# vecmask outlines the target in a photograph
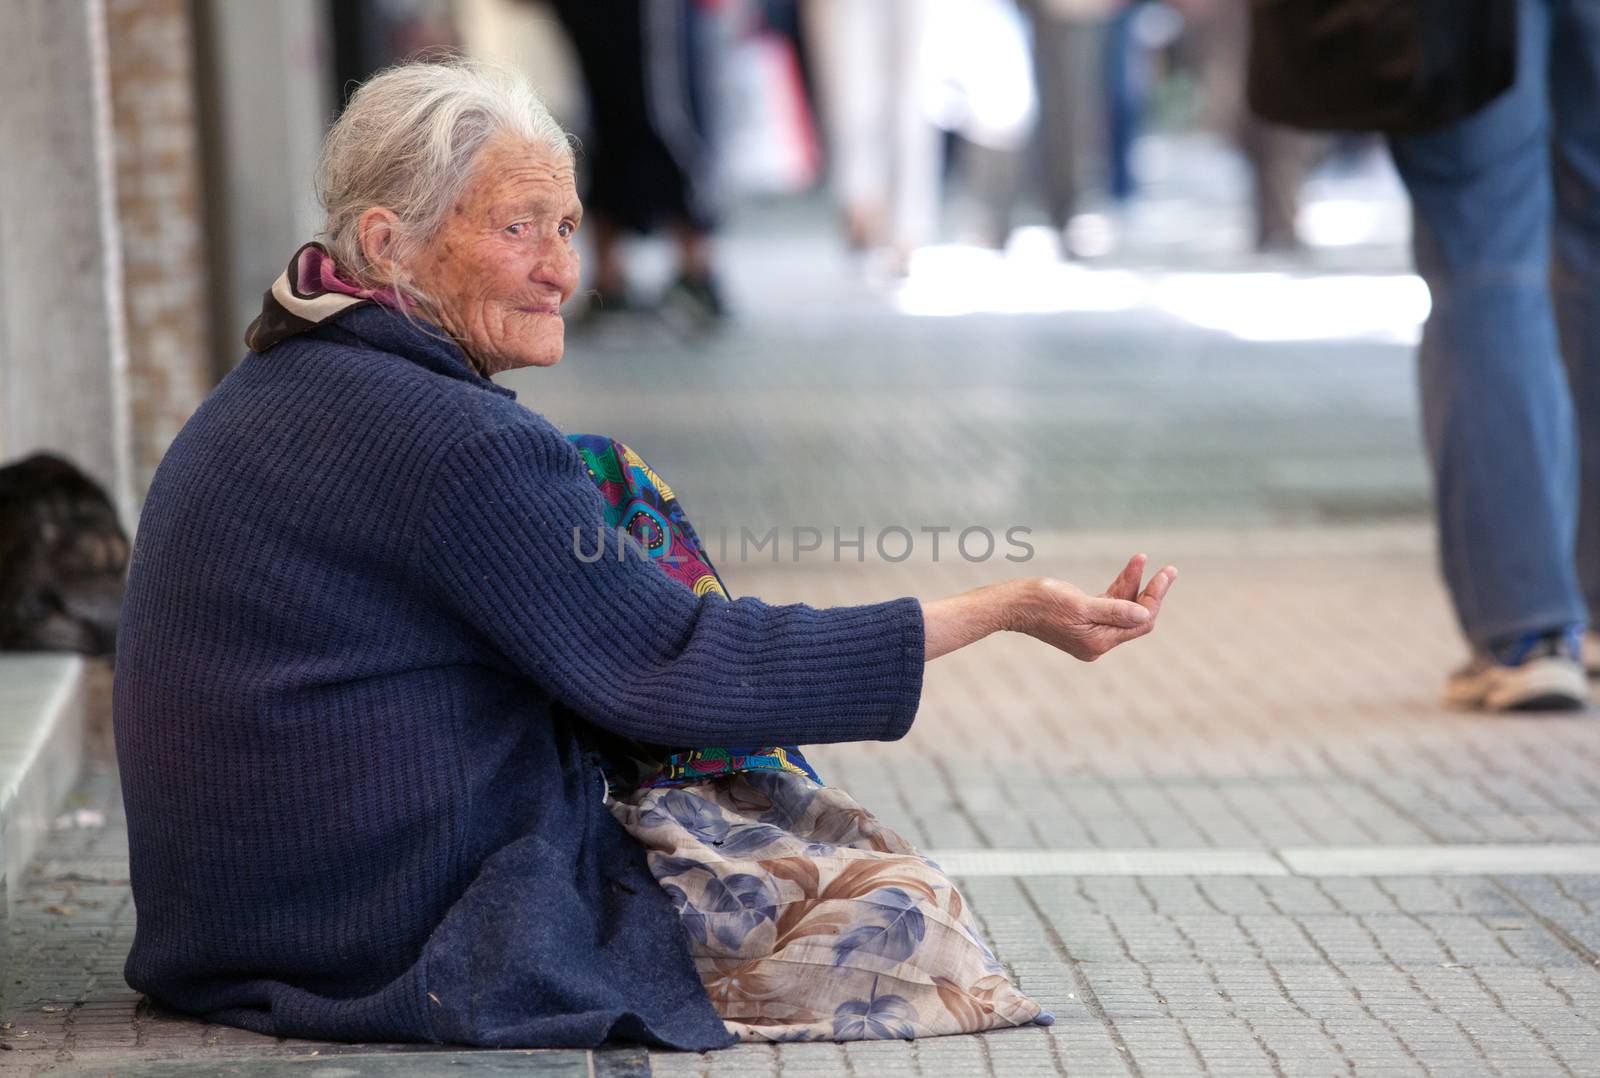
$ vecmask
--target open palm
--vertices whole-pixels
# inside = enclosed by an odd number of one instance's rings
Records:
[[[1021,628],[1025,632],[1084,661],[1092,662],[1118,645],[1149,633],[1154,627],[1164,599],[1178,572],[1174,566],[1165,566],[1140,590],[1147,556],[1140,554],[1133,556],[1104,593],[1093,597],[1066,581],[1041,577],[1027,617]]]

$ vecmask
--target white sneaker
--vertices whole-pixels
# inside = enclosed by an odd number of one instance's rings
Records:
[[[1452,707],[1493,711],[1531,711],[1580,710],[1588,705],[1588,677],[1577,640],[1556,633],[1527,641],[1527,646],[1518,649],[1515,663],[1505,663],[1488,653],[1480,653],[1450,675],[1446,683],[1445,702]]]

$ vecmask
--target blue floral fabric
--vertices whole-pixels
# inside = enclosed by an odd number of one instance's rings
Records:
[[[649,867],[680,913],[694,963],[711,1000],[731,1031],[743,1040],[848,1040],[921,1037],[1051,1021],[1038,1005],[1015,987],[981,936],[959,893],[939,867],[841,791],[782,770],[729,775],[684,786],[645,788],[611,806],[618,819],[646,848]]]

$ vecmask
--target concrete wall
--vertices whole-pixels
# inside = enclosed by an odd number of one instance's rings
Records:
[[[0,460],[40,450],[53,450],[75,461],[110,491],[125,519],[132,519],[134,501],[125,381],[126,357],[121,307],[120,245],[117,239],[104,12],[101,0],[10,0],[0,40],[0,236]]]
[[[295,249],[321,229],[321,218],[312,184],[317,152],[333,112],[328,15],[321,0],[272,0],[263,4],[236,0],[194,0],[200,110],[205,139],[206,230],[213,292],[211,336],[213,355],[224,370],[244,356],[243,335],[273,279],[283,270]]]

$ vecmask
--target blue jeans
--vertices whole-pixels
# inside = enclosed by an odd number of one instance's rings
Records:
[[[1125,202],[1135,194],[1138,184],[1132,165],[1132,149],[1139,132],[1149,90],[1151,58],[1135,34],[1135,21],[1139,15],[1139,6],[1135,3],[1123,7],[1107,21],[1104,43],[1102,79],[1105,97],[1106,143],[1108,158],[1108,186],[1114,201]]]
[[[1443,571],[1461,626],[1474,645],[1538,629],[1584,624],[1600,611],[1600,0],[1521,0],[1518,74],[1514,87],[1481,111],[1436,131],[1392,139],[1393,156],[1414,204],[1416,264],[1433,297],[1418,359],[1423,419],[1433,478]]]

